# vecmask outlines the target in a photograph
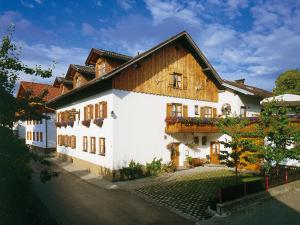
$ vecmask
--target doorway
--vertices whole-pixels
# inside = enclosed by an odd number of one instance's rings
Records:
[[[219,164],[220,162],[219,158],[220,154],[220,143],[215,141],[214,142],[210,142],[210,163],[215,164]]]

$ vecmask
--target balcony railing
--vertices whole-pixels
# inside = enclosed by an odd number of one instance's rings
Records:
[[[217,118],[210,118],[190,117],[185,118],[183,117],[168,117],[170,118],[166,118],[166,125],[165,132],[169,134],[178,133],[215,133],[219,132],[219,128],[216,126]]]

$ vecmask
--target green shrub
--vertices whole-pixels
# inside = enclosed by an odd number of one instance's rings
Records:
[[[155,176],[156,175],[162,171],[162,158],[158,159],[156,159],[156,157],[151,161],[153,162],[149,163],[146,164],[147,174],[151,176]]]
[[[162,167],[162,172],[168,173],[172,172],[175,172],[176,171],[176,167],[173,162],[168,162],[170,163],[163,164]]]
[[[186,159],[186,160],[191,167],[193,163],[193,158],[191,156],[187,156]]]
[[[128,180],[140,178],[144,176],[143,167],[144,166],[137,162],[136,162],[133,160],[131,160],[128,166],[129,167],[124,167],[120,170],[121,178],[122,179],[130,179]]]

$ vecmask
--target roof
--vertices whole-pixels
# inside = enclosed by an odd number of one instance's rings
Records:
[[[46,90],[48,90],[48,94],[43,98],[44,101],[48,101],[51,100],[60,95],[60,93],[59,88],[53,87],[52,85],[40,83],[30,82],[25,81],[21,81],[19,90],[17,94],[17,98],[19,96],[21,87],[26,91],[32,90],[32,96],[37,96],[41,94]]]
[[[95,75],[95,67],[93,66],[85,66],[73,64],[70,64],[67,72],[65,78],[67,81],[69,78],[69,76],[72,71],[73,70],[78,72],[82,74],[83,75],[91,76],[94,77]]]
[[[284,95],[280,95],[276,96],[263,99],[260,103],[261,104],[275,100],[279,101],[283,101],[284,103],[288,103],[289,105],[300,106],[300,95],[292,94],[282,94]]]
[[[256,96],[262,98],[270,97],[273,96],[273,93],[260,88],[259,88],[241,83],[235,82],[233,81],[223,80],[223,86],[239,92],[246,95],[251,95]]]
[[[131,59],[132,57],[127,55],[118,53],[111,51],[96,48],[92,48],[86,60],[85,64],[89,64],[89,62],[92,56],[95,54],[99,56],[102,56],[116,59],[124,61],[127,61]]]
[[[113,70],[106,74],[90,81],[82,86],[72,90],[54,99],[47,103],[50,105],[69,96],[79,92],[87,88],[111,77],[119,73],[130,66],[133,65],[143,59],[165,46],[177,40],[182,39],[188,43],[194,51],[197,57],[203,61],[206,67],[202,71],[210,73],[219,86],[223,85],[222,84],[222,80],[219,75],[209,62],[202,52],[198,47],[189,34],[185,31],[182,32],[172,37],[171,37],[152,48],[144,52],[129,60]]]
[[[68,80],[63,77],[56,77],[53,85],[54,86],[57,84],[61,84],[62,83],[66,85],[72,86],[73,84],[74,83],[70,80]]]

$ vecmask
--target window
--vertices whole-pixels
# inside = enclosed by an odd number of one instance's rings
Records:
[[[44,133],[40,132],[40,141],[43,142],[43,134]]]
[[[102,63],[98,65],[98,76],[103,76],[101,75],[105,74],[106,70],[105,66],[106,68],[105,62],[102,62]]]
[[[195,105],[195,115],[199,115],[199,106],[197,105]]]
[[[41,118],[40,123],[41,124],[43,124],[43,120]]]
[[[30,130],[29,136],[29,140],[32,140],[32,132]]]
[[[247,112],[246,107],[247,106],[241,106],[240,111],[240,116],[245,117],[246,117]]]
[[[35,141],[36,137],[35,133],[37,132],[33,132],[33,141]]]
[[[87,151],[88,147],[88,143],[87,136],[84,136],[83,139],[83,151]]]
[[[210,107],[204,107],[204,118],[212,118],[212,108]]]
[[[174,73],[170,76],[172,76],[172,87],[175,88],[182,88],[182,75],[177,73]]]
[[[198,145],[199,143],[199,136],[194,136],[196,137],[193,137],[194,144]]]
[[[172,116],[175,117],[182,117],[182,106],[181,104],[173,103],[172,106]]]
[[[81,85],[81,77],[77,77],[76,79],[75,86],[78,87]]]
[[[95,118],[107,118],[107,102],[105,101],[100,102],[99,104],[95,104]]]
[[[71,137],[71,148],[74,149],[76,148],[76,137],[77,136],[73,135]]]
[[[90,140],[90,151],[91,153],[95,153],[96,151],[96,146],[94,145],[96,145],[95,141],[95,137],[91,137]]]
[[[202,145],[207,145],[207,136],[202,136],[202,140],[200,141],[202,141]]]
[[[99,138],[99,154],[101,155],[105,155],[105,138]]]
[[[41,132],[36,132],[36,140],[39,142],[40,141],[39,136],[40,138],[39,133]]]
[[[89,120],[93,119],[93,109],[94,105],[89,105],[85,107],[84,108],[84,120]]]

